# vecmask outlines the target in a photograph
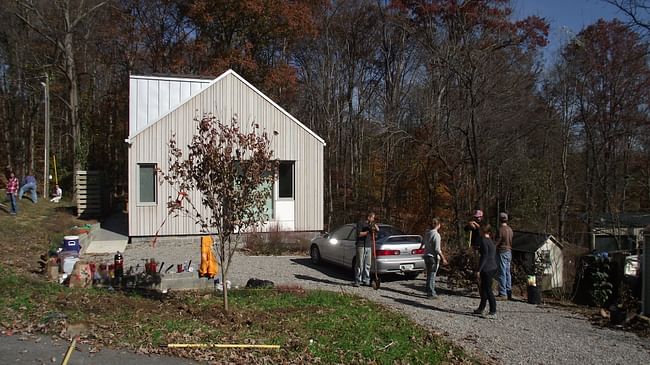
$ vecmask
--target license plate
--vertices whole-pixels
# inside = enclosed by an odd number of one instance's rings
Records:
[[[400,265],[400,270],[403,271],[409,271],[413,270],[414,265],[412,264],[403,264],[405,265]]]

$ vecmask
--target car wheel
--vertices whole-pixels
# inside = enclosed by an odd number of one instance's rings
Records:
[[[419,276],[420,272],[416,271],[417,272],[408,272],[404,273],[405,276],[407,280],[413,280],[417,278]]]
[[[314,264],[320,264],[321,262],[321,256],[318,248],[316,245],[312,245],[310,251],[311,262]]]

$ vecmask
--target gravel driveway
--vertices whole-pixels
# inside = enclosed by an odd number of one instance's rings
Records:
[[[406,281],[397,276],[384,278],[380,290],[376,291],[369,287],[351,287],[351,274],[342,269],[330,266],[314,266],[306,256],[236,256],[230,270],[230,279],[233,286],[244,286],[249,278],[269,279],[276,284],[300,285],[305,288],[330,290],[357,294],[401,311],[423,326],[431,328],[480,357],[491,359],[504,364],[650,364],[650,343],[634,334],[592,326],[584,316],[557,308],[543,305],[537,306],[520,301],[497,301],[498,316],[496,320],[483,319],[470,313],[478,306],[478,293],[454,292],[446,288],[444,277],[440,281],[439,299],[433,300],[426,299],[423,294],[424,274],[415,280]],[[130,244],[125,253],[125,265],[136,265],[143,258],[152,257],[168,263],[181,262],[189,259],[198,264],[201,256],[196,245],[188,244],[162,245],[152,248],[147,244]]]

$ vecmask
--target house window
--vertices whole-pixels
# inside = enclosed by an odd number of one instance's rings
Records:
[[[279,163],[278,180],[278,197],[281,199],[294,199],[294,161],[283,161]]]
[[[138,203],[156,203],[156,164],[138,164],[139,190],[139,196]]]

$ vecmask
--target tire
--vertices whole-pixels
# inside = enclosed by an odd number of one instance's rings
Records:
[[[413,280],[417,278],[419,276],[420,272],[418,271],[414,272],[408,272],[404,273],[405,276],[407,280]]]
[[[314,264],[321,264],[322,260],[319,249],[318,248],[316,245],[312,245],[310,249],[310,254],[311,262]]]

